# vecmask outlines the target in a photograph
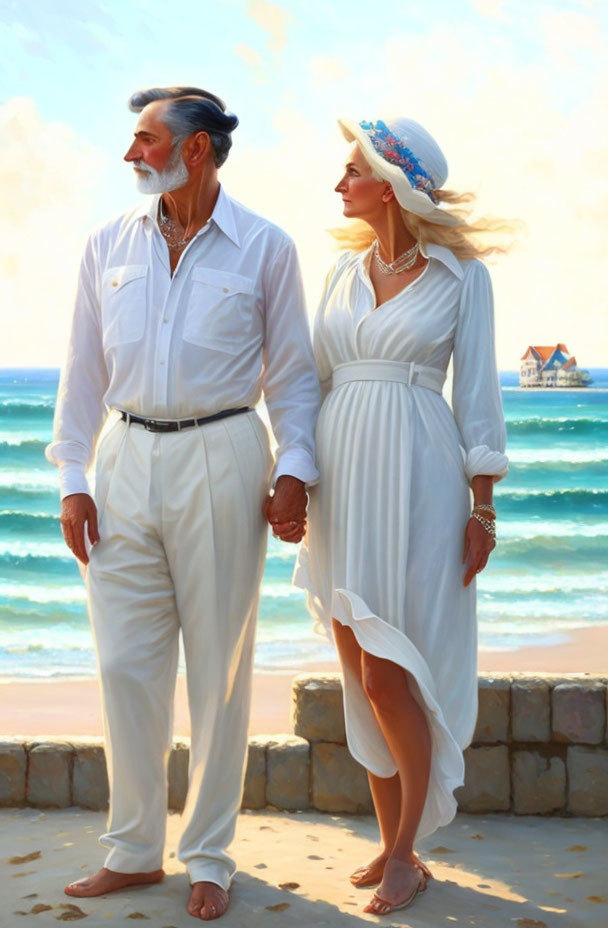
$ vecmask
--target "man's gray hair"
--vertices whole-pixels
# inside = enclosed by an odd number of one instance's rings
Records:
[[[135,92],[129,99],[129,108],[134,112],[141,112],[147,104],[157,100],[171,100],[161,117],[172,133],[174,146],[179,146],[191,134],[202,131],[206,132],[209,136],[213,152],[215,166],[219,167],[225,162],[232,144],[231,132],[238,126],[238,118],[233,114],[226,111],[226,104],[217,96],[199,88],[191,87],[170,87],[166,88],[152,88]]]

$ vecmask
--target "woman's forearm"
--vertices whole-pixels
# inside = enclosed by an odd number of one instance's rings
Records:
[[[476,475],[471,482],[474,498],[474,505],[483,504],[492,504],[493,500],[493,492],[494,478],[490,475]]]

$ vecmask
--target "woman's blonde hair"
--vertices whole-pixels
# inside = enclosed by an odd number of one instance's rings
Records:
[[[405,210],[401,209],[401,216],[406,227],[412,236],[422,244],[432,243],[446,247],[460,260],[476,258],[484,258],[492,254],[503,254],[509,251],[518,224],[506,220],[483,217],[469,221],[471,210],[463,205],[473,203],[476,197],[471,193],[460,193],[448,190],[438,189],[433,192],[437,201],[453,205],[449,212],[459,218],[459,224],[452,226],[441,225]],[[363,251],[371,246],[376,237],[372,228],[364,220],[354,220],[346,226],[329,230],[341,248],[357,251]],[[488,235],[499,235],[498,239],[491,241],[486,240]],[[377,175],[373,172],[376,179],[381,180]]]

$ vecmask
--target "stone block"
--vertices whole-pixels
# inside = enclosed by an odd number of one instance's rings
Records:
[[[524,680],[515,680],[511,686],[511,715],[512,737],[514,741],[523,742],[549,742],[551,738],[551,708],[550,687],[548,681],[532,677]]]
[[[373,805],[366,770],[352,757],[346,745],[319,742],[311,745],[312,759],[312,805],[320,811],[354,813],[369,813],[373,811]]]
[[[512,776],[513,792],[513,811],[518,814],[545,814],[564,809],[566,804],[566,767],[563,760],[556,756],[546,757],[535,751],[514,751]]]
[[[26,800],[29,805],[37,807],[54,807],[63,808],[71,805],[71,781],[73,750],[72,745],[62,742],[33,744],[29,750],[29,759],[27,783]]]
[[[510,806],[510,776],[508,748],[504,744],[490,747],[470,747],[464,752],[465,762],[465,784],[454,792],[461,811],[472,812],[485,812],[508,811]]]
[[[559,684],[552,691],[552,720],[553,736],[556,741],[574,743],[599,744],[603,741],[606,721],[605,688],[601,682],[580,682]]]
[[[310,774],[309,743],[305,739],[292,735],[277,735],[267,740],[266,755],[266,803],[281,809],[298,810],[309,808],[310,804],[309,791]]]
[[[319,675],[302,674],[295,677],[292,689],[292,721],[295,734],[310,741],[324,741],[343,744],[346,742],[341,677],[338,673]]]
[[[599,816],[608,814],[608,750],[579,746],[568,747],[567,764],[569,785],[568,796],[568,811],[575,815],[588,816]]]
[[[27,756],[23,744],[9,741],[0,741],[0,806],[5,806],[22,804],[25,800]]]
[[[242,803],[242,809],[260,809],[264,807],[266,802],[266,751],[267,739],[251,737],[248,744],[248,754]]]
[[[74,744],[73,776],[72,785],[72,803],[77,806],[95,810],[104,810],[108,808],[109,789],[104,747],[100,744],[95,745],[91,744]]]
[[[479,743],[487,743],[506,742],[509,737],[510,691],[511,682],[509,677],[494,675],[480,675],[478,681],[478,690],[479,702],[477,722],[473,741]]]
[[[174,741],[168,764],[168,808],[175,811],[182,811],[185,804],[188,787],[189,743]]]

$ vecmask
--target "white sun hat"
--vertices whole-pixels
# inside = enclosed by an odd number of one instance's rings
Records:
[[[459,224],[461,220],[441,208],[434,192],[445,183],[448,173],[447,162],[439,146],[430,134],[416,121],[406,118],[393,118],[374,122],[339,119],[338,123],[347,141],[356,142],[368,163],[379,176],[390,183],[400,206],[405,210],[438,224],[449,225]]]

